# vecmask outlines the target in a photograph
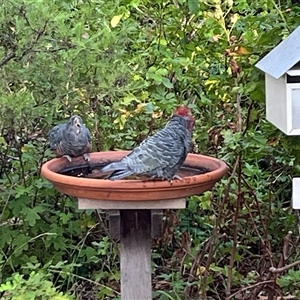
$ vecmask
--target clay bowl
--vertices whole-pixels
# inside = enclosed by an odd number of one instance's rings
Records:
[[[117,161],[129,153],[129,151],[109,151],[90,153],[90,162],[84,161],[83,157],[74,157],[71,163],[65,158],[55,158],[43,164],[41,171],[42,176],[54,184],[56,189],[65,194],[87,199],[102,200],[132,201],[149,200],[164,200],[180,198],[201,194],[206,191],[212,189],[216,182],[220,180],[227,172],[227,165],[222,161],[208,156],[193,154],[189,154],[183,166],[178,173],[182,178],[182,180],[175,180],[171,183],[166,180],[132,179],[111,181],[106,179],[98,179],[104,176],[100,171],[103,166],[113,161]]]

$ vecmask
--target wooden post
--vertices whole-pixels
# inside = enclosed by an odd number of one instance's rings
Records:
[[[163,216],[162,209],[182,209],[186,207],[186,199],[182,198],[168,200],[138,201],[120,201],[98,200],[82,198],[78,198],[78,209],[104,209],[108,210],[110,226],[109,235],[111,239],[120,240],[121,280],[121,300],[148,300],[152,299],[151,279],[151,238],[159,238],[162,234],[162,222]]]
[[[121,270],[121,296],[122,300],[152,300],[151,275],[151,223],[150,210],[120,210],[121,222],[121,236],[120,240],[121,246],[120,250]]]

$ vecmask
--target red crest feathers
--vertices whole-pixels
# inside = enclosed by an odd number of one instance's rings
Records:
[[[179,107],[175,110],[174,115],[187,116],[191,116],[191,111],[189,107],[185,106],[180,106],[182,107]]]
[[[174,115],[182,116],[183,117],[187,117],[189,121],[187,125],[188,130],[191,132],[192,132],[194,126],[195,120],[193,116],[191,114],[191,109],[189,107],[185,106],[180,106],[182,107],[179,107],[175,110]]]

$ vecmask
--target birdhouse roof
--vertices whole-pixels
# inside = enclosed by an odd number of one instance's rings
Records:
[[[298,26],[291,34],[270,52],[262,59],[258,62],[255,66],[266,73],[277,79],[280,77],[296,64],[300,61],[300,26]]]

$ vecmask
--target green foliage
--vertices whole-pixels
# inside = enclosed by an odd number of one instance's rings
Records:
[[[47,279],[47,275],[40,271],[37,273],[33,270],[29,275],[29,279],[24,279],[24,276],[17,273],[13,274],[12,279],[4,283],[0,287],[0,292],[4,292],[3,297],[8,300],[68,300],[75,299],[67,295],[65,295],[61,292],[58,293],[54,287],[52,282]]]
[[[208,1],[186,0],[169,1],[129,0],[112,1],[92,0],[37,1],[29,0],[2,0],[0,14],[0,90],[0,263],[2,290],[12,297],[25,290],[37,297],[40,290],[53,299],[66,299],[55,290],[73,291],[75,296],[82,299],[91,292],[100,299],[112,299],[119,296],[119,268],[118,247],[107,238],[107,218],[104,212],[79,211],[75,200],[59,193],[40,176],[41,165],[52,156],[45,140],[48,130],[54,125],[65,121],[73,112],[82,115],[93,136],[93,150],[130,149],[159,127],[163,126],[175,107],[182,103],[190,105],[196,118],[193,152],[216,156],[229,164],[229,176],[216,185],[213,191],[189,199],[188,208],[177,213],[170,211],[165,212],[165,235],[153,245],[155,294],[156,299],[197,299],[205,295],[222,299],[238,290],[261,281],[267,275],[269,267],[280,265],[283,241],[288,231],[297,229],[297,219],[290,208],[291,178],[299,175],[299,137],[286,137],[265,120],[263,75],[254,67],[255,63],[298,26],[300,9],[291,1],[260,0],[256,1]],[[277,280],[276,291],[280,293],[296,293],[296,269]],[[299,255],[297,240],[289,253],[290,261],[296,260]],[[260,289],[268,288],[266,284],[260,284]]]
[[[298,270],[292,270],[290,269],[287,273],[287,274],[276,280],[277,284],[282,288],[284,292],[288,292],[298,297],[300,297],[300,271]]]

